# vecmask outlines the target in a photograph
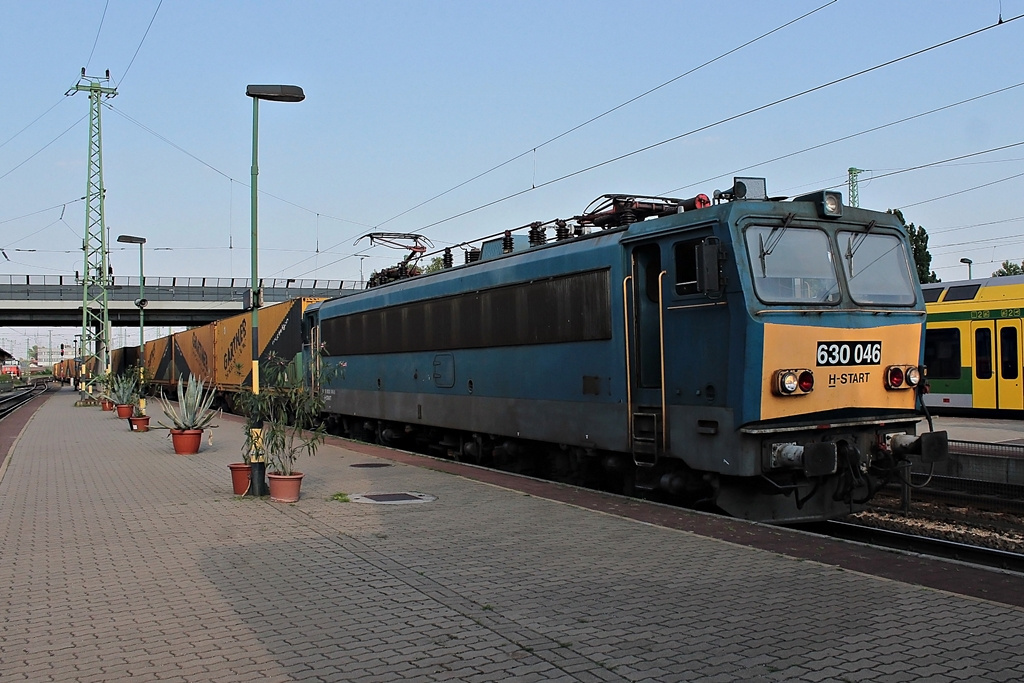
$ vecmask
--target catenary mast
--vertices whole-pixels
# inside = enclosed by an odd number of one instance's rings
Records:
[[[108,301],[110,278],[104,208],[104,193],[102,164],[101,101],[116,96],[116,87],[109,86],[110,72],[106,71],[104,77],[90,77],[83,66],[78,83],[67,91],[66,96],[80,91],[88,93],[90,105],[86,202],[85,209],[85,231],[83,243],[84,263],[80,280],[83,286],[82,321],[82,349],[83,361],[96,359],[97,373],[106,373],[108,369],[108,352],[110,337]],[[84,392],[92,393],[92,388],[99,378],[95,375],[91,377],[84,377]]]

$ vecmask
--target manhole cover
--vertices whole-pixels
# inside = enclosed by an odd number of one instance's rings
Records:
[[[397,493],[376,493],[356,494],[350,495],[350,500],[354,502],[358,502],[378,504],[406,504],[436,501],[436,497],[428,494],[413,492],[399,492]]]
[[[393,465],[391,463],[373,462],[367,463],[357,463],[350,465],[350,467],[359,468],[376,468],[389,467]]]

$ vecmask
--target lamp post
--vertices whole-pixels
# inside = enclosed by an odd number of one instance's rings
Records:
[[[972,279],[972,267],[973,261],[968,258],[961,258],[959,262],[966,264],[968,267],[968,280]]]
[[[245,94],[253,99],[253,126],[251,176],[251,284],[252,330],[251,334],[252,350],[252,390],[255,395],[259,393],[258,307],[260,303],[260,289],[258,275],[258,193],[257,189],[258,171],[258,122],[259,100],[283,102],[301,102],[304,98],[302,87],[290,85],[248,85]]]
[[[301,102],[304,98],[304,93],[301,87],[292,85],[247,85],[246,95],[252,98],[253,106],[251,180],[251,278],[250,303],[252,308],[250,341],[252,350],[251,355],[252,366],[251,375],[251,385],[253,394],[259,394],[259,357],[258,310],[261,303],[261,292],[258,275],[258,192],[257,188],[258,172],[258,121],[259,101],[264,100],[280,102]],[[265,463],[254,463],[251,473],[250,494],[258,496],[265,494]],[[259,431],[262,426],[257,426],[253,431]],[[257,433],[254,437],[254,443],[259,438]],[[264,466],[259,470],[258,465]]]
[[[144,296],[144,246],[147,240],[143,237],[128,235],[120,235],[116,238],[118,243],[138,244],[140,257],[139,282],[139,296],[135,303],[139,310],[139,332],[140,336],[138,364],[140,393],[140,408],[145,411],[145,399],[141,397],[141,392],[144,375],[145,344],[144,335],[144,309],[148,303]]]

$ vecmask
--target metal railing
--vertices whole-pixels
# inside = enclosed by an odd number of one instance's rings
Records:
[[[898,506],[903,512],[913,512],[929,516],[941,513],[956,516],[959,507],[965,516],[969,511],[986,510],[1024,514],[1024,445],[950,440],[948,459],[930,466],[916,461],[911,464],[909,475],[910,486],[903,484],[889,488],[899,497],[896,501],[882,496],[873,502],[884,507]]]
[[[147,276],[144,281],[146,298],[152,301],[240,301],[250,289],[250,278],[184,277],[165,277]],[[74,276],[60,275],[0,275],[0,300],[26,299],[35,300],[81,302],[83,293],[81,281]],[[337,297],[360,289],[360,282],[352,280],[308,279],[262,279],[265,302],[283,301],[299,297]],[[113,276],[108,299],[132,301],[138,296],[139,276]]]

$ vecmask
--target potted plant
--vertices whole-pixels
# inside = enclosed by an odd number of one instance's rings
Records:
[[[137,389],[137,379],[133,373],[121,375],[115,375],[111,377],[109,388],[109,398],[114,402],[118,417],[124,419],[130,418],[133,413],[133,405],[136,399]]]
[[[183,455],[197,454],[200,446],[203,431],[219,413],[211,408],[217,391],[213,385],[205,390],[203,381],[190,374],[186,387],[180,376],[178,383],[178,401],[177,408],[164,396],[162,390],[159,398],[163,412],[171,421],[173,426],[164,425],[161,421],[159,424],[169,429],[175,453]]]
[[[258,491],[261,477],[257,469],[262,464],[266,468],[271,502],[296,502],[299,498],[303,473],[295,470],[295,462],[303,453],[313,456],[326,437],[326,426],[320,419],[325,404],[320,392],[311,392],[295,370],[295,366],[281,358],[272,356],[265,364],[263,390],[258,395],[246,390],[238,398],[245,417],[246,440],[242,453],[251,464],[252,478]]]
[[[103,377],[103,392],[99,396],[99,408],[108,413],[114,410],[114,400],[111,396],[111,384],[112,376],[110,373],[106,373]]]
[[[129,420],[131,431],[143,432],[147,432],[149,429],[150,416],[146,415],[145,408],[145,399],[137,395],[133,405],[133,413]]]

